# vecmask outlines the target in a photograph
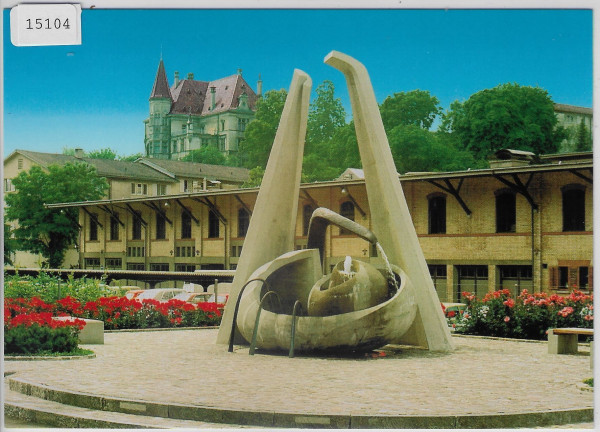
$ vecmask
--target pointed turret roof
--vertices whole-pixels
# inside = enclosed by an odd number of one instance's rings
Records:
[[[150,98],[172,98],[164,66],[163,60],[161,58],[159,65],[154,84]]]

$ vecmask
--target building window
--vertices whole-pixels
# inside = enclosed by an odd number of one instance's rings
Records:
[[[175,257],[193,257],[195,254],[195,246],[180,246],[182,247],[177,246],[176,248],[175,246]]]
[[[578,185],[574,185],[563,188],[562,195],[563,231],[585,231],[585,189]]]
[[[150,271],[157,271],[168,272],[169,270],[169,264],[167,263],[150,263]]]
[[[224,131],[225,129],[225,120],[222,120],[220,121],[221,125],[221,131]]]
[[[162,196],[167,195],[167,185],[163,184],[158,184],[157,187],[157,194],[158,196]]]
[[[247,233],[249,225],[250,217],[250,216],[247,210],[241,207],[238,211],[238,237],[245,237]]]
[[[496,194],[496,232],[501,233],[516,232],[516,194],[510,191],[503,191]]]
[[[23,159],[21,158],[20,157],[17,161],[18,168],[19,170],[23,169]]]
[[[189,190],[189,181],[187,180],[183,180],[183,192],[188,192]]]
[[[192,238],[192,221],[190,213],[187,211],[182,211],[181,216],[181,238],[184,239],[188,239]]]
[[[593,267],[583,265],[579,262],[575,261],[573,262],[563,262],[559,267],[549,267],[549,288],[552,290],[568,290],[570,289],[593,290],[593,279],[592,275],[593,271]]]
[[[208,214],[208,237],[211,238],[219,238],[220,234],[219,229],[219,220],[217,216],[211,211],[209,211]]]
[[[110,240],[119,240],[119,221],[118,217],[119,217],[118,213],[115,213],[111,216],[110,221]]]
[[[231,257],[240,257],[241,255],[243,246],[241,245],[233,245],[231,248]]]
[[[137,183],[131,183],[131,191],[132,195],[147,195],[147,184]]]
[[[175,271],[178,272],[194,272],[196,269],[196,265],[192,264],[176,263],[175,266]]]
[[[143,263],[127,263],[127,270],[141,271],[145,271],[145,264]]]
[[[446,265],[428,265],[430,274],[435,288],[439,299],[442,302],[447,302],[447,292],[446,288],[447,284],[447,269]]]
[[[105,261],[105,265],[107,269],[121,269],[122,267],[122,259],[120,258],[106,258]]]
[[[308,204],[303,206],[303,213],[302,218],[303,222],[302,231],[303,236],[307,236],[308,234],[309,227],[310,223],[310,220],[314,211],[314,207],[312,205]]]
[[[136,214],[137,215],[133,216],[132,231],[132,239],[135,240],[140,240],[142,236],[141,237],[142,226],[141,217],[141,213],[139,212],[135,212]]]
[[[241,131],[245,131],[246,127],[246,126],[248,123],[248,119],[244,119],[240,118],[239,120],[238,118],[238,130]]]
[[[98,215],[96,214],[91,214],[89,217],[89,240],[92,241],[97,241],[98,239],[98,224],[97,219]]]
[[[128,247],[127,250],[127,256],[130,257],[144,257],[145,255],[145,247],[138,247],[134,246],[132,247]]]
[[[429,224],[429,234],[446,234],[446,200],[445,196],[437,196],[433,196],[429,198],[428,214]]]
[[[166,239],[166,221],[165,217],[161,214],[160,213],[156,213],[156,238],[157,240],[161,239]]]
[[[341,204],[340,209],[340,215],[350,220],[354,221],[355,215],[355,211],[354,204],[350,201],[346,201]],[[342,228],[340,228],[340,235],[349,235],[352,233],[351,232]]]
[[[100,269],[100,258],[85,258],[84,261],[84,267],[87,269]]]
[[[14,186],[12,183],[12,179],[4,179],[4,191],[7,192],[11,192],[15,190]]]
[[[579,289],[584,290],[588,290],[589,288],[589,267],[579,267]]]

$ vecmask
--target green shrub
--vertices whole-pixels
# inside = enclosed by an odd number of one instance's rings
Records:
[[[17,275],[5,275],[4,298],[30,298],[37,297],[46,302],[52,302],[70,296],[82,303],[95,300],[102,297],[120,294],[105,285],[104,280],[85,278],[74,278],[73,275],[69,275],[66,281],[62,280],[57,276],[50,275],[41,271],[38,276],[34,277],[16,274]]]
[[[47,353],[63,353],[75,351],[78,347],[78,332],[76,327],[65,327],[53,328],[34,324],[30,326],[22,325],[10,328],[4,327],[4,350],[5,354],[27,354],[31,355]]]

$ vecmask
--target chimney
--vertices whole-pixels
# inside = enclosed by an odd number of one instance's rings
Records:
[[[188,72],[187,79],[189,80],[193,80],[194,78],[194,74],[190,72],[189,74]]]
[[[215,86],[211,86],[210,88],[211,94],[211,111],[214,110],[216,102],[216,88]]]
[[[237,74],[240,76],[242,76],[242,69],[240,68],[237,69]]]
[[[77,158],[83,158],[85,155],[84,150],[81,148],[75,148],[74,153],[75,151],[74,156]]]
[[[174,73],[174,86],[176,89],[179,83],[179,73],[180,72],[176,71]]]
[[[259,73],[259,78],[257,84],[257,96],[260,97],[262,96],[262,83],[261,76]]]

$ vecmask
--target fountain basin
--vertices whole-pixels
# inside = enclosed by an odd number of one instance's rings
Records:
[[[259,279],[265,280],[266,284],[257,281],[250,283],[242,294],[237,322],[238,329],[247,342],[252,340],[256,319],[263,296],[269,291],[277,293],[264,303],[257,329],[256,340],[256,348],[271,350],[289,350],[291,345],[292,311],[296,301],[300,302],[304,314],[296,316],[294,345],[296,351],[366,351],[392,343],[398,343],[414,321],[417,310],[415,303],[413,288],[408,277],[404,271],[396,266],[392,266],[392,270],[400,281],[398,288],[392,297],[374,306],[355,311],[324,316],[306,316],[308,301],[311,289],[323,278],[319,249],[309,249],[286,253],[258,268],[248,280]]]

